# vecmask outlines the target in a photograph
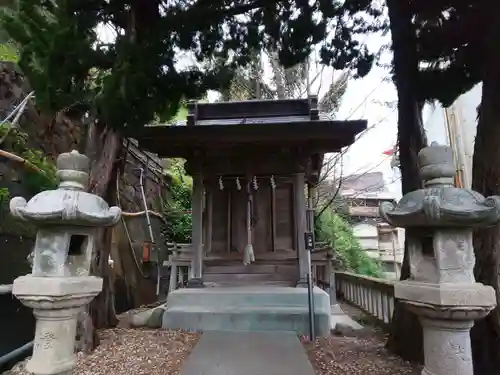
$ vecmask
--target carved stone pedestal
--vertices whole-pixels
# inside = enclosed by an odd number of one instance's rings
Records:
[[[70,374],[76,363],[75,350],[75,341],[77,318],[81,308],[90,302],[102,290],[102,278],[89,276],[83,277],[64,277],[58,278],[36,277],[27,274],[16,279],[13,285],[13,294],[26,306],[33,309],[36,320],[36,328],[33,353],[32,357],[25,367],[28,372],[38,375],[63,375]]]
[[[435,320],[419,317],[423,328],[424,342],[425,366],[421,375],[452,375],[456,374],[473,375],[473,366],[471,353],[470,330],[473,325],[473,321]]]
[[[409,281],[405,281],[395,284],[395,297],[403,301],[410,311],[414,312],[419,317],[423,330],[425,366],[422,375],[473,375],[473,365],[471,351],[470,331],[475,321],[484,317],[491,311],[495,304],[495,294],[493,288],[478,283],[461,285],[439,284],[431,284]]]

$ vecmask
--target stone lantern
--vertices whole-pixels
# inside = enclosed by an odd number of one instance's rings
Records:
[[[34,343],[33,356],[26,366],[27,371],[38,375],[67,374],[74,368],[76,361],[74,350],[78,314],[102,289],[102,279],[89,274],[94,248],[96,228],[115,225],[121,217],[121,210],[117,207],[109,207],[102,198],[84,191],[89,179],[89,159],[76,151],[59,155],[57,162],[57,177],[61,180],[57,190],[41,192],[27,202],[24,198],[16,197],[10,201],[11,214],[34,225],[38,228],[34,249],[32,273],[15,279],[13,286],[13,294],[25,305],[33,309],[36,320],[36,329]]]
[[[409,243],[409,254],[411,277],[407,280],[395,283],[395,296],[419,317],[423,328],[425,365],[422,375],[473,375],[471,352],[470,332],[475,320],[483,318],[496,306],[495,292],[492,287],[475,282],[473,271],[475,260],[472,238],[472,233],[475,228],[484,227],[496,224],[500,219],[500,197],[485,197],[473,191],[454,187],[455,168],[452,148],[433,144],[419,152],[420,171],[424,182],[424,188],[406,194],[395,207],[392,203],[383,203],[380,207],[380,214],[388,223],[396,227],[406,228],[406,238]]]

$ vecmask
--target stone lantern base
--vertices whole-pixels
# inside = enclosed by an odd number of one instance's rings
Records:
[[[78,314],[83,306],[87,305],[102,289],[102,278],[90,276],[68,277],[35,277],[27,274],[16,279],[13,285],[13,294],[26,306],[33,309],[36,320],[36,329],[34,343],[33,355],[26,366],[26,370],[37,375],[46,375],[65,374],[72,370],[77,362],[74,351],[77,321]]]
[[[413,281],[403,281],[395,283],[394,290],[395,298],[409,301],[420,302],[426,304],[448,306],[482,306],[492,308],[496,305],[496,298],[494,289],[490,286],[486,286],[480,283],[445,283],[435,284]]]
[[[409,310],[415,313],[420,319],[423,330],[425,365],[421,375],[473,375],[473,368],[470,337],[470,331],[475,321],[484,317],[496,306],[496,299],[494,289],[479,283],[469,284],[430,284],[411,281],[403,281],[395,284],[395,297],[401,300]]]

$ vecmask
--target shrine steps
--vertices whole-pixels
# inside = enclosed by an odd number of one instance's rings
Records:
[[[307,289],[303,288],[272,286],[251,286],[247,287],[229,287],[193,289],[180,289],[173,292],[168,297],[163,318],[163,328],[203,331],[292,331],[301,334],[308,334],[309,328],[308,301]],[[329,334],[331,314],[329,295],[319,288],[314,288],[315,312],[315,325],[316,335],[325,336]]]
[[[295,287],[297,282],[291,281],[280,281],[258,280],[254,281],[242,280],[223,280],[221,281],[205,281],[204,283],[205,287],[212,287],[210,288],[217,287],[215,288],[222,287],[246,287],[257,286],[261,287],[265,286],[284,287]]]
[[[283,264],[257,263],[244,266],[239,262],[226,264],[212,265],[204,267],[203,274],[204,281],[208,283],[220,283],[229,284],[233,283],[235,286],[242,285],[249,285],[260,284],[268,282],[278,282],[287,283],[290,285],[298,279],[298,268],[296,264]]]

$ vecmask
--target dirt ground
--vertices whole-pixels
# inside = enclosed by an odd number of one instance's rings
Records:
[[[365,334],[363,337],[341,337],[333,336],[326,338],[319,338],[313,344],[305,338],[301,338],[311,362],[316,371],[316,375],[395,375],[404,374],[421,375],[421,369],[396,357],[389,354],[384,347],[384,343],[379,334],[375,334],[371,337]]]
[[[100,331],[101,343],[95,351],[88,355],[78,353],[77,366],[71,375],[178,375],[183,362],[199,339],[199,334],[177,330],[139,329],[125,329],[118,328]],[[19,363],[12,369],[3,375],[27,375],[25,368],[26,360]]]
[[[99,332],[101,343],[95,351],[88,355],[78,353],[77,366],[71,375],[178,375],[182,364],[198,341],[201,334],[175,330],[147,329],[129,329],[127,324],[120,324],[121,328],[103,330]],[[384,347],[385,336],[379,329],[367,326],[360,331],[356,331],[355,337],[343,337],[332,335],[326,338],[318,338],[313,344],[305,337],[300,337],[317,375],[397,375],[401,374],[420,375],[421,369],[388,353]],[[364,319],[363,314],[358,309],[343,305],[342,310],[362,324]],[[24,368],[27,360],[18,363],[12,370],[3,373],[3,375],[28,375]],[[120,317],[121,323],[126,323],[126,318],[131,312]]]
[[[404,361],[388,352],[385,348],[386,336],[380,329],[367,324],[368,318],[362,311],[352,306],[341,303],[341,310],[365,327],[361,330],[355,332],[355,337],[345,337],[333,335],[326,338],[319,338],[312,344],[307,337],[300,337],[312,364],[316,371],[316,375],[397,375],[402,374],[421,375],[420,367]]]

